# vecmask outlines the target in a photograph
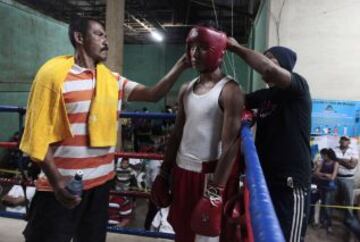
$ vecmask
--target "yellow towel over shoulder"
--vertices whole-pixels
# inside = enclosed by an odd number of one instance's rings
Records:
[[[29,97],[28,101],[24,132],[19,148],[33,159],[43,161],[51,143],[58,142],[72,136],[69,122],[67,116],[65,104],[62,93],[63,83],[70,69],[74,64],[74,58],[71,56],[60,56],[49,60],[40,68],[34,80]],[[100,147],[115,146],[117,138],[117,116],[118,94],[118,83],[111,71],[104,64],[98,64],[96,68],[96,85],[95,94],[91,104],[90,113],[88,124],[90,146],[95,147]]]

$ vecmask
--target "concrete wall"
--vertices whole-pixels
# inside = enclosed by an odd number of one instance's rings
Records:
[[[25,106],[27,101],[28,92],[30,88],[33,77],[36,71],[42,63],[52,56],[72,53],[72,48],[67,39],[67,25],[48,17],[22,5],[10,0],[0,0],[0,31],[1,35],[0,40],[0,105],[10,105]],[[15,113],[0,113],[0,140],[5,140],[18,129],[18,115]]]
[[[298,55],[298,60],[295,71],[303,75],[309,82],[313,98],[351,100],[360,100],[360,80],[357,80],[360,67],[360,17],[359,13],[360,7],[360,1],[356,0],[312,0],[270,0],[269,19],[269,46],[280,44],[294,49]]]
[[[162,78],[171,68],[182,55],[185,49],[185,45],[168,45],[160,43],[158,44],[136,45],[124,45],[124,71],[123,75],[130,79],[145,85],[150,86],[152,85]],[[151,111],[161,111],[164,107],[166,100],[163,99],[156,103],[148,103],[136,102],[128,103],[127,109],[131,110],[140,109],[145,106]],[[183,73],[173,88],[168,98],[172,100],[177,98],[177,91],[181,84],[195,77],[194,71],[188,70],[184,73]]]
[[[26,83],[31,82],[35,70],[48,58],[55,55],[72,53],[72,49],[67,36],[67,25],[61,22],[55,20],[14,2],[1,0],[0,3],[0,18],[1,22],[0,29],[1,34],[0,43],[0,52],[1,56],[0,61],[1,71],[1,75],[0,79],[2,84],[21,83]]]
[[[248,44],[249,48],[253,49],[260,52],[264,52],[267,48],[268,18],[268,11],[269,1],[262,1],[259,7],[259,9],[255,19],[252,26],[249,38]],[[252,91],[264,88],[265,84],[263,80],[261,75],[254,70],[248,67],[249,71],[249,78],[250,82],[247,90]]]

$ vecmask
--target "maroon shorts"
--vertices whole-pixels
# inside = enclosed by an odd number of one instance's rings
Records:
[[[206,174],[185,170],[177,166],[173,169],[172,178],[172,203],[170,207],[168,220],[175,232],[175,242],[190,242],[194,241],[195,235],[190,226],[190,221],[193,210],[203,194]],[[226,186],[223,199],[224,205],[227,200],[238,193],[239,189],[239,167],[238,162],[235,162],[233,169]],[[222,233],[221,231],[220,241],[235,242],[236,226],[228,224],[224,216],[223,215],[222,224]]]

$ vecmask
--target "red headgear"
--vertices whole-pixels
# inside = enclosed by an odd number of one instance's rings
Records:
[[[206,55],[205,62],[205,71],[208,72],[214,71],[221,63],[223,57],[225,53],[227,42],[227,37],[225,33],[216,30],[208,27],[201,26],[197,26],[192,28],[189,33],[186,40],[187,46],[187,56],[190,61],[190,47],[192,43],[197,42],[202,44],[208,48]]]

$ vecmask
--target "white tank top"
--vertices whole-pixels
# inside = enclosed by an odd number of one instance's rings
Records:
[[[183,130],[183,134],[179,149],[178,149],[176,161],[178,166],[184,169],[197,172],[201,172],[203,162],[211,161],[218,159],[221,153],[221,147],[220,143],[221,139],[223,123],[223,112],[219,105],[219,96],[225,84],[233,79],[227,75],[217,83],[206,93],[202,95],[195,94],[193,90],[195,82],[199,79],[197,78],[190,82],[184,93],[183,102],[186,120]]]

